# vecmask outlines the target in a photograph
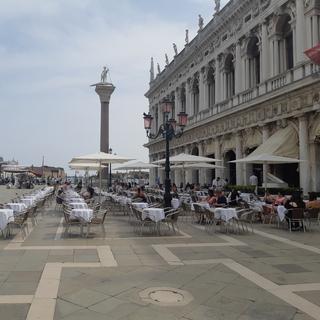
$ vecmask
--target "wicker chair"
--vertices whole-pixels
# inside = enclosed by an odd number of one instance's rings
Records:
[[[306,221],[303,208],[294,208],[288,210],[288,215],[287,213],[286,218],[289,224],[289,229],[291,233],[292,229],[292,225],[296,223],[298,223],[300,224],[303,231],[305,232],[306,230]]]
[[[71,231],[71,227],[74,226],[80,227],[80,232],[82,236],[83,232],[83,224],[80,220],[75,218],[71,218],[67,211],[64,211],[65,225],[66,226],[65,231],[66,234],[69,233],[69,228]]]
[[[313,209],[308,209],[305,216],[308,223],[308,227],[311,228],[311,224],[313,223],[319,227],[320,225],[320,208],[315,208]]]

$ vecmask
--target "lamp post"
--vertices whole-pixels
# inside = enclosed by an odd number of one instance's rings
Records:
[[[160,127],[156,134],[151,133],[152,124],[153,118],[150,113],[148,114],[143,113],[144,123],[144,127],[146,131],[147,137],[150,139],[156,139],[162,135],[165,140],[166,144],[165,171],[166,176],[165,181],[165,188],[164,201],[165,207],[171,207],[171,202],[172,198],[171,193],[170,168],[170,160],[169,162],[170,154],[170,141],[174,138],[180,138],[182,135],[185,127],[187,123],[188,115],[184,112],[180,112],[178,115],[178,122],[173,118],[169,119],[169,116],[172,111],[172,102],[168,100],[164,100],[162,105],[165,121]],[[178,124],[179,128],[176,128]]]
[[[111,162],[109,165],[109,171],[110,169],[109,174],[109,189],[113,188],[112,187],[112,171]],[[112,149],[110,146],[109,150],[109,154],[112,154]]]

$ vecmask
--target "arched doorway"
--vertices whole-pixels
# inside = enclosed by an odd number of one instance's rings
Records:
[[[230,161],[236,160],[236,155],[234,151],[232,150],[231,150],[225,153],[225,155],[224,160],[225,158],[226,173],[224,178],[225,178],[227,183],[232,185],[236,185],[236,164],[234,163],[230,163]]]

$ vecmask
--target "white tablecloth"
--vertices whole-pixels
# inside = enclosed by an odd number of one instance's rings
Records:
[[[210,205],[206,202],[202,202],[200,203],[191,203],[191,210],[194,211],[194,207],[193,205],[195,204],[207,209],[210,209]]]
[[[238,218],[237,214],[236,209],[232,208],[217,208],[213,209],[210,210],[213,210],[215,218],[223,220],[227,222],[233,218],[239,219]]]
[[[82,219],[87,222],[90,222],[93,217],[93,210],[91,209],[73,209],[71,212],[71,217],[75,218]]]
[[[180,204],[180,203],[179,199],[174,198],[171,200],[171,204],[172,208],[176,209],[179,208]]]
[[[147,218],[151,219],[153,221],[158,222],[164,219],[165,217],[164,209],[158,208],[144,208],[142,214],[142,219],[144,220]]]
[[[70,203],[85,203],[85,200],[82,198],[66,198],[66,201]]]
[[[73,203],[73,202],[68,204],[74,209],[88,209],[88,205],[85,203]]]
[[[285,219],[285,214],[287,213],[287,209],[283,206],[279,205],[281,206],[277,206],[277,210],[278,216],[281,222],[282,221]]]
[[[144,203],[140,202],[142,203],[132,203],[132,207],[133,206],[137,209],[143,209],[148,208],[149,204],[148,206],[148,203]]]
[[[12,209],[0,209],[0,231],[5,229],[7,225],[9,222],[14,221],[14,213]]]
[[[24,199],[20,199],[22,203],[23,203],[28,207],[32,206],[35,202],[36,201],[32,198],[22,198]]]
[[[6,207],[13,210],[15,212],[13,213],[18,213],[23,211],[23,210],[27,209],[27,207],[25,203],[8,203],[7,202]]]

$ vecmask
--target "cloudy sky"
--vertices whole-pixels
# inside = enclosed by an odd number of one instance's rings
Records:
[[[214,1],[206,0],[1,0],[0,21],[0,112],[1,126],[0,155],[6,159],[16,158],[21,164],[32,165],[40,165],[44,155],[46,164],[67,167],[67,163],[73,156],[96,152],[99,148],[99,134],[100,112],[99,99],[90,84],[98,82],[103,65],[108,65],[111,71],[111,77],[116,89],[111,102],[110,144],[116,154],[147,160],[147,150],[142,146],[146,141],[141,114],[149,108],[144,94],[148,88],[150,61],[151,55],[163,67],[165,52],[171,59],[173,55],[172,42],[177,43],[179,49],[183,49],[185,28],[190,29],[190,38],[196,34],[199,13],[208,21],[213,15]]]

